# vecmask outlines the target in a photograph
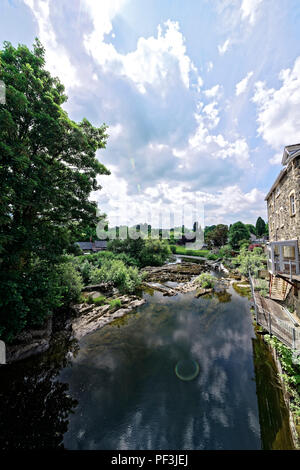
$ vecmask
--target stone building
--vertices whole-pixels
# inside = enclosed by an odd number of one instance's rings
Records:
[[[300,281],[299,257],[300,233],[300,144],[285,147],[282,160],[283,168],[272,186],[265,199],[267,201],[269,229],[268,260],[268,268],[270,273],[274,275],[282,275],[284,277]]]

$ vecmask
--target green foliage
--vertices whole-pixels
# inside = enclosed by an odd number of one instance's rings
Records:
[[[136,262],[139,267],[152,266],[159,266],[165,263],[165,262],[169,257],[171,253],[169,245],[166,240],[148,239],[142,239],[140,238],[136,240],[128,238],[124,240],[113,240],[108,243],[108,249],[115,253],[120,254],[122,253],[136,260]]]
[[[250,238],[250,234],[248,229],[242,222],[238,221],[230,226],[228,237],[229,244],[234,248],[238,248],[239,244],[239,241],[243,240],[247,240],[247,242]]]
[[[61,297],[61,301],[63,306],[68,306],[72,302],[78,302],[80,298],[82,287],[83,289],[83,282],[82,277],[75,268],[71,261],[61,263],[61,264],[57,266],[58,284],[60,289]]]
[[[97,149],[105,148],[107,138],[105,125],[98,128],[92,126],[85,118],[79,124],[71,120],[62,106],[67,99],[63,85],[45,69],[45,51],[37,39],[31,52],[24,44],[15,48],[6,41],[0,55],[0,79],[6,84],[6,104],[0,104],[0,248],[1,257],[0,266],[0,336],[8,342],[25,327],[42,325],[44,321],[59,305],[76,297],[76,288],[70,290],[62,289],[61,279],[69,280],[64,267],[59,267],[62,254],[70,250],[82,226],[97,224],[96,203],[89,201],[90,192],[98,189],[97,175],[110,173],[96,158]],[[74,272],[69,275],[79,286],[79,279],[75,280]]]
[[[258,272],[265,267],[264,261],[266,260],[266,256],[261,248],[257,247],[252,250],[254,251],[249,251],[244,247],[240,250],[240,254],[232,260],[233,265],[238,266],[238,271],[245,276],[248,276],[249,271],[256,277],[258,277]]]
[[[102,263],[101,268],[93,267],[91,271],[90,282],[94,284],[105,282],[111,282],[123,293],[133,293],[140,285],[142,280],[138,272],[137,268],[129,266],[128,268],[121,260],[116,259],[111,261],[106,260]]]
[[[300,418],[300,365],[293,362],[293,354],[292,350],[287,347],[276,338],[269,335],[265,335],[264,337],[267,342],[274,348],[279,356],[283,371],[282,378],[286,385],[289,393],[291,397],[291,410]]]
[[[226,246],[221,247],[218,253],[218,255],[220,258],[227,259],[231,259],[232,257],[232,247],[229,245],[224,245]]]
[[[176,254],[176,245],[172,244],[170,244],[170,249],[173,254]]]
[[[266,225],[264,220],[260,217],[259,216],[256,222],[256,232],[257,236],[263,236],[266,232]]]
[[[106,297],[104,296],[99,296],[95,298],[93,298],[93,303],[98,306],[101,306],[105,304],[106,302]]]
[[[250,224],[245,224],[245,225],[249,231],[250,233],[251,234],[257,235],[256,234],[256,229],[254,225]]]
[[[210,274],[208,273],[202,273],[196,278],[196,282],[200,284],[201,287],[206,288],[213,288],[216,283],[216,278]]]
[[[211,252],[208,250],[204,250],[206,249],[200,250],[193,250],[186,248],[182,246],[177,246],[176,244],[176,254],[194,256],[205,257]]]
[[[109,304],[111,309],[113,309],[121,307],[121,300],[119,299],[114,299],[110,301]]]
[[[219,224],[214,228],[209,230],[206,234],[206,243],[207,243],[214,246],[219,247],[226,244],[227,243],[228,233],[228,225]]]
[[[264,297],[267,297],[269,294],[269,284],[267,280],[263,279],[257,279],[255,290],[258,290],[260,294]]]

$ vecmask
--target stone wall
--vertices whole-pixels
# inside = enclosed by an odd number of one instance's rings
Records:
[[[270,241],[276,241],[298,239],[298,246],[300,246],[300,202],[299,198],[300,180],[300,157],[298,157],[288,165],[287,170],[269,197],[267,202],[268,206],[268,216]],[[293,193],[295,197],[295,215],[291,215],[290,200],[290,195]]]

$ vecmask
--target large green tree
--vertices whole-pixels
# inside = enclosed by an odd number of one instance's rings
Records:
[[[48,296],[49,286],[54,286],[56,274],[55,267],[63,253],[72,245],[80,228],[97,222],[96,203],[89,200],[90,193],[100,188],[96,179],[97,175],[110,173],[96,158],[97,150],[106,147],[106,125],[96,128],[86,118],[78,123],[71,120],[62,106],[67,100],[64,87],[58,78],[52,77],[45,67],[45,50],[37,39],[31,51],[21,44],[16,48],[6,41],[0,53],[0,78],[6,85],[6,105],[0,105],[0,184],[1,194],[0,217],[0,335],[9,340],[26,325],[39,324],[59,303],[59,293],[57,289]]]
[[[264,220],[260,217],[259,216],[256,222],[256,232],[257,236],[261,236],[265,234],[266,232],[266,225]]]
[[[228,239],[229,243],[232,247],[237,248],[239,247],[239,242],[242,240],[249,240],[250,236],[250,233],[248,229],[242,222],[238,221],[230,226],[228,235]]]
[[[208,244],[212,244],[215,246],[219,247],[224,245],[227,243],[228,233],[228,226],[223,224],[218,224],[214,229],[207,232],[206,236],[206,240]]]

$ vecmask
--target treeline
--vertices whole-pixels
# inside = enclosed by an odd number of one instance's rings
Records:
[[[74,243],[85,228],[97,224],[96,203],[89,200],[90,192],[98,189],[97,175],[110,173],[96,158],[96,150],[105,148],[107,138],[105,125],[94,127],[86,118],[78,123],[71,120],[62,106],[67,100],[64,87],[61,82],[45,69],[45,51],[37,39],[31,52],[24,44],[14,48],[9,42],[5,42],[0,55],[0,78],[6,85],[6,104],[0,104],[0,192],[1,196],[0,213],[0,339],[10,343],[23,328],[40,327],[48,316],[77,298],[82,286],[81,276],[70,261],[68,255],[74,251]]]

